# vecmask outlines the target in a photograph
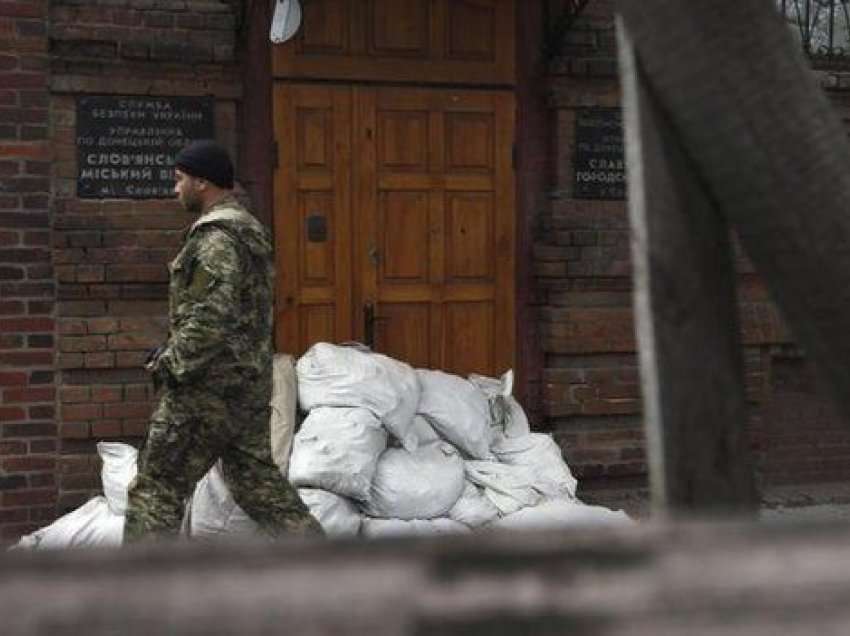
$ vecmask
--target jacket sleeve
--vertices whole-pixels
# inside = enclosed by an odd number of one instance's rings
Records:
[[[188,287],[180,291],[179,298],[174,299],[177,319],[171,327],[171,331],[164,351],[157,361],[154,373],[159,374],[166,383],[181,383],[195,379],[204,374],[216,357],[226,349],[234,325],[239,324],[240,296],[240,260],[238,250],[233,238],[220,229],[210,228],[197,238],[198,244],[188,277]]]

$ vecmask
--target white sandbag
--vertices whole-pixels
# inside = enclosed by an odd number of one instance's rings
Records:
[[[137,462],[138,452],[134,447],[127,444],[114,442],[97,442],[97,451],[102,460],[102,466],[101,475],[103,490],[110,509],[115,515],[124,515],[127,508],[127,487],[137,473]]]
[[[411,431],[412,422],[419,401],[420,389],[417,375],[409,365],[383,355],[361,350],[351,346],[338,346],[327,343],[318,343],[305,353],[296,364],[298,397],[302,409],[311,410],[321,406],[344,407],[361,407],[372,411],[407,450],[415,450],[419,444]]]
[[[464,490],[461,496],[455,504],[449,511],[447,516],[451,519],[472,527],[482,526],[495,520],[499,515],[499,510],[485,495],[483,490],[470,481],[466,481]]]
[[[311,513],[319,522],[328,537],[348,537],[358,535],[361,527],[362,516],[352,501],[331,492],[317,489],[300,488],[298,492],[302,500],[309,508]]]
[[[484,488],[485,496],[498,508],[500,513],[504,515],[510,514],[524,507],[536,505],[541,501],[542,495],[534,488],[535,476],[527,467],[510,465],[491,461],[465,461],[466,477],[475,484]]]
[[[124,516],[112,513],[105,496],[96,496],[75,510],[61,517],[51,524],[23,537],[12,549],[48,550],[81,547],[121,547],[123,540]]]
[[[387,433],[373,413],[363,408],[321,407],[312,410],[295,436],[289,464],[289,480],[294,486],[318,488],[363,501],[368,498],[378,459],[387,446]]]
[[[457,502],[464,488],[464,472],[463,461],[455,448],[444,442],[438,442],[421,448],[412,453],[400,448],[389,448],[380,457],[373,481],[369,499],[364,505],[365,513],[372,517],[395,519],[428,519],[442,516]]]
[[[421,414],[416,414],[413,419],[412,430],[420,446],[431,444],[442,440],[433,426],[429,421],[427,417]]]
[[[526,436],[531,432],[527,416],[519,403],[512,395],[514,378],[513,370],[509,370],[498,379],[472,373],[467,379],[486,395],[489,403],[492,421],[496,430],[496,437],[506,437],[510,438]]]
[[[463,524],[447,518],[402,520],[398,519],[386,519],[364,518],[362,526],[362,536],[372,539],[408,536],[425,536],[468,534],[472,531]]]
[[[577,483],[563,457],[560,448],[550,435],[535,433],[526,436],[514,438],[503,437],[493,444],[492,450],[501,462],[515,466],[526,466],[534,475],[534,487],[540,492],[548,497],[561,498],[566,497],[575,498]]]
[[[237,536],[261,536],[258,525],[237,504],[224,478],[222,463],[219,459],[206,475],[197,483],[189,505],[188,525],[189,529],[188,533],[191,538],[203,542],[212,542]]]
[[[588,505],[576,500],[559,499],[546,501],[534,507],[528,507],[506,516],[489,525],[488,528],[516,530],[600,526],[613,526],[630,525],[635,522],[622,510],[614,511],[604,507]]]
[[[273,361],[273,385],[270,405],[271,409],[270,428],[272,456],[282,475],[287,475],[288,465],[295,425],[297,397],[296,376],[293,356],[285,354],[275,354]]]
[[[467,380],[455,375],[433,370],[417,369],[421,390],[418,412],[424,415],[442,437],[472,457],[479,459],[491,459],[490,447],[493,437],[488,400],[480,390]]]

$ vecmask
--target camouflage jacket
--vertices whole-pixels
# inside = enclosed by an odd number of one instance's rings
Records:
[[[168,340],[153,369],[159,380],[169,386],[202,383],[211,387],[255,383],[254,389],[271,382],[274,275],[271,240],[268,231],[232,197],[227,197],[208,210],[187,232],[182,249],[170,265],[169,312],[170,330]]]

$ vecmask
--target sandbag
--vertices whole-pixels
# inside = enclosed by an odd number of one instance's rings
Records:
[[[575,498],[577,483],[563,457],[560,448],[550,435],[536,433],[516,438],[501,438],[491,447],[500,462],[511,465],[527,467],[534,475],[533,487],[548,497],[563,498]]]
[[[328,537],[348,537],[358,535],[361,527],[362,516],[352,501],[331,492],[317,489],[300,488],[298,492],[302,500],[309,508],[311,513],[319,522]]]
[[[429,421],[427,417],[421,414],[416,414],[414,418],[412,426],[412,431],[417,439],[420,446],[428,445],[442,440],[433,426]]]
[[[112,512],[105,496],[96,496],[75,510],[61,517],[51,524],[21,538],[13,549],[45,550],[82,547],[121,547],[123,540],[124,516]]]
[[[373,539],[409,536],[425,536],[463,534],[467,534],[472,531],[463,524],[447,518],[402,520],[398,519],[383,519],[365,518],[362,525],[362,534],[367,538]]]
[[[452,443],[468,455],[477,459],[487,459],[492,457],[490,450],[493,434],[491,424],[489,404],[485,395],[470,382],[456,375],[433,370],[417,369],[421,390],[418,413],[425,415],[441,437]]]
[[[496,438],[505,437],[511,438],[524,436],[530,434],[530,428],[527,416],[519,403],[512,395],[514,378],[513,370],[509,370],[498,379],[472,373],[468,378],[471,383],[484,393],[488,401]]]
[[[443,441],[418,448],[413,454],[401,448],[389,448],[380,457],[372,484],[370,495],[363,508],[368,516],[393,519],[427,519],[442,516],[457,502],[464,488],[464,471],[463,462],[456,449]]]
[[[614,511],[604,507],[588,505],[575,500],[567,499],[555,499],[546,501],[534,507],[528,507],[501,518],[488,526],[488,528],[518,530],[598,526],[617,526],[634,524],[633,520],[621,510]]]
[[[127,492],[128,486],[137,473],[137,462],[138,452],[134,447],[127,444],[115,442],[97,442],[97,451],[102,460],[101,479],[104,493],[111,512],[117,515],[125,515],[127,507]]]
[[[271,447],[273,460],[283,475],[287,474],[293,436],[295,428],[297,399],[296,376],[293,357],[286,354],[275,354],[273,361],[273,385],[270,405],[271,409],[270,424]]]
[[[289,479],[294,486],[318,488],[363,501],[368,498],[378,459],[387,446],[387,433],[373,413],[363,408],[321,407],[312,410],[295,436],[289,464]]]
[[[188,507],[188,535],[194,540],[205,542],[213,542],[238,536],[263,536],[259,531],[259,526],[237,504],[224,478],[222,461],[218,460],[202,479],[198,481]]]
[[[418,441],[411,431],[412,421],[419,401],[420,389],[417,375],[410,366],[398,360],[350,346],[338,346],[327,343],[318,343],[305,353],[296,364],[298,397],[302,409],[311,410],[320,407],[359,407],[367,409],[374,413],[407,450],[412,451],[418,447]]]
[[[447,515],[450,519],[457,521],[471,527],[479,527],[491,522],[499,517],[499,510],[484,494],[483,490],[470,481],[466,481],[464,490],[461,496],[455,504],[449,511]]]
[[[469,461],[464,463],[467,478],[475,484],[482,487],[485,495],[498,509],[501,514],[508,515],[524,507],[537,505],[541,500],[543,496],[534,488],[535,476],[526,466],[514,466],[492,461]]]

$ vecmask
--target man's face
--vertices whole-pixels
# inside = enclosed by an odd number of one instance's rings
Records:
[[[182,207],[188,212],[193,214],[201,212],[202,208],[202,201],[200,191],[202,186],[201,180],[191,176],[183,172],[179,169],[175,169],[175,182],[174,191]]]

